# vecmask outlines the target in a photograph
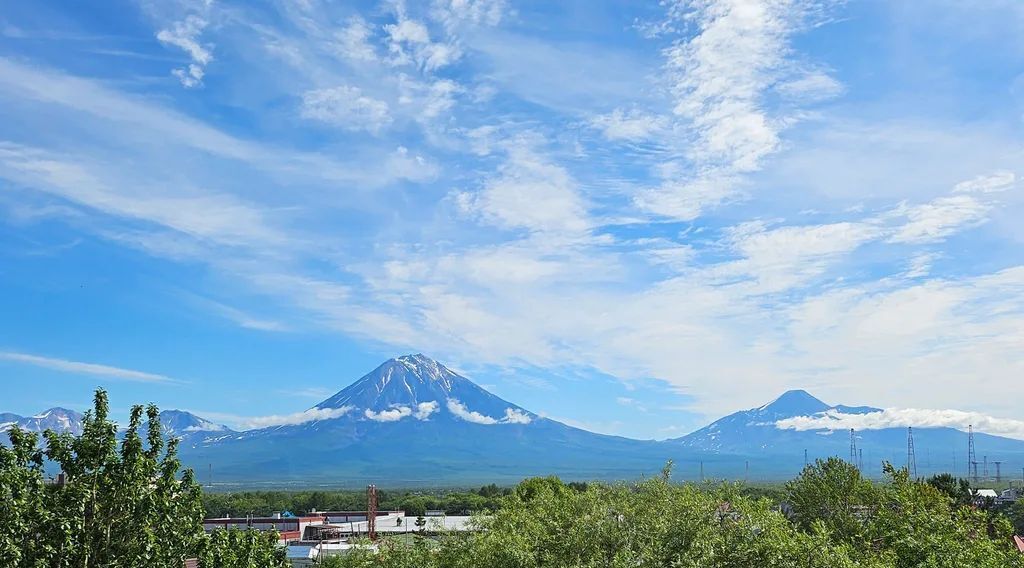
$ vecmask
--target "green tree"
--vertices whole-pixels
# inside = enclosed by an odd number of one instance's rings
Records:
[[[157,407],[134,406],[122,440],[118,443],[116,426],[109,418],[106,391],[96,390],[93,409],[84,416],[82,435],[45,431],[46,451],[38,447],[39,437],[15,428],[9,432],[11,447],[0,446],[0,556],[7,566],[61,568],[132,568],[142,566],[160,568],[181,568],[185,559],[202,555],[214,559],[228,547],[242,550],[260,564],[237,564],[241,566],[286,566],[263,561],[281,555],[276,539],[254,531],[235,536],[205,535],[201,491],[190,470],[181,471],[176,439],[165,443]],[[44,473],[46,459],[62,473],[62,483],[46,484]],[[232,566],[215,562],[206,566]]]
[[[1008,509],[1008,516],[1013,525],[1016,535],[1024,535],[1024,499],[1019,499]]]
[[[971,488],[968,480],[956,477],[948,473],[942,473],[928,478],[927,483],[948,497],[951,504],[955,507],[970,505],[972,501]]]
[[[263,532],[255,530],[241,530],[234,528],[214,531],[210,536],[207,544],[199,554],[202,567],[231,568],[288,568],[290,564],[286,557],[286,550],[278,545],[278,536],[276,532]]]
[[[861,539],[867,524],[878,509],[880,496],[872,483],[862,477],[857,467],[842,459],[831,457],[826,460],[819,460],[807,465],[796,479],[786,484],[786,499],[792,508],[798,525],[805,531],[820,530],[833,535],[837,540],[854,543]]]

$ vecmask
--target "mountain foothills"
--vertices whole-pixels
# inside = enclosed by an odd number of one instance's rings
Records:
[[[767,479],[789,478],[802,468],[805,452],[809,458],[849,455],[850,433],[828,429],[795,430],[779,426],[789,418],[882,412],[877,407],[829,405],[798,389],[760,407],[732,414],[686,436],[664,441],[643,441],[593,433],[547,419],[496,396],[430,358],[417,354],[391,359],[331,397],[300,414],[280,417],[270,426],[239,432],[180,410],[164,410],[160,415],[166,434],[182,439],[181,454],[184,463],[224,484],[238,483],[359,485],[368,481],[394,486],[455,485],[483,482],[510,482],[529,476],[554,474],[569,479],[627,479],[656,473],[670,459],[676,462],[679,476],[693,478],[698,476]],[[944,471],[966,474],[967,434],[952,428],[915,428],[919,474]],[[907,433],[903,427],[860,431],[854,435],[866,475],[879,477],[883,460],[903,466],[907,455]],[[15,426],[32,431],[52,430],[81,432],[81,414],[55,407],[31,418],[0,413],[0,432]],[[1024,466],[1024,441],[976,433],[977,455],[1001,460],[1009,472]]]

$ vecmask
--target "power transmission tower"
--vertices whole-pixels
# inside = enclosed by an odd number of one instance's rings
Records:
[[[856,441],[855,430],[851,428],[850,431],[850,454],[849,463],[856,467],[857,465],[857,458],[858,454],[857,450]]]
[[[749,461],[745,461],[745,475],[744,480],[745,482],[749,482]]]
[[[973,425],[969,425],[968,452],[968,458],[967,462],[968,466],[968,478],[972,479],[974,483],[978,482],[976,453],[973,430]]]
[[[916,455],[914,443],[912,427],[908,427],[908,440],[907,463],[908,474],[913,478],[917,479]]]
[[[988,464],[987,459],[987,455],[983,457],[983,479],[987,481],[989,478]]]
[[[808,464],[808,454],[807,449],[804,449],[804,466],[805,470]]]
[[[863,448],[858,448],[858,469],[862,471],[863,471]]]
[[[700,464],[700,479],[703,483],[704,479],[704,469],[703,462],[701,459]]]
[[[995,475],[995,481],[997,485],[1002,482],[1001,475],[1001,467],[1002,461],[994,461],[995,469],[996,470]]]

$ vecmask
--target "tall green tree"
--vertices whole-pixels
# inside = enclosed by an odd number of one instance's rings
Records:
[[[40,449],[38,436],[15,428],[9,431],[10,447],[0,446],[0,557],[2,566],[62,568],[181,568],[187,557],[219,558],[225,547],[241,551],[258,562],[236,566],[287,567],[274,537],[253,531],[209,536],[204,532],[201,489],[190,470],[182,470],[177,454],[177,440],[165,441],[156,406],[136,406],[131,409],[129,423],[119,443],[116,424],[110,420],[106,391],[96,390],[93,409],[85,415],[82,435],[45,431],[46,450]],[[44,467],[47,461],[61,472],[62,483],[46,483]],[[211,560],[205,566],[234,568]]]

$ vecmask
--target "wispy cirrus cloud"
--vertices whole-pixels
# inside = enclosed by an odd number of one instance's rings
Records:
[[[744,2],[733,0],[677,0],[668,4],[670,17],[657,28],[674,35],[693,26],[695,33],[676,40],[664,52],[670,90],[674,96],[673,117],[686,132],[680,148],[686,155],[685,159],[662,164],[663,182],[636,195],[635,202],[640,208],[665,217],[688,220],[698,217],[705,208],[715,206],[734,196],[746,175],[760,170],[765,159],[780,148],[780,134],[797,114],[790,109],[773,107],[767,101],[773,89],[781,83],[792,98],[813,91],[815,98],[839,92],[838,83],[819,70],[810,81],[798,63],[789,58],[791,37],[807,26],[831,3],[814,0],[759,0]],[[798,78],[785,81],[796,73]]]
[[[112,379],[136,382],[163,384],[180,384],[182,381],[164,375],[102,364],[85,362],[43,356],[20,352],[6,351],[0,351],[0,360],[58,371],[71,374],[96,376]]]

